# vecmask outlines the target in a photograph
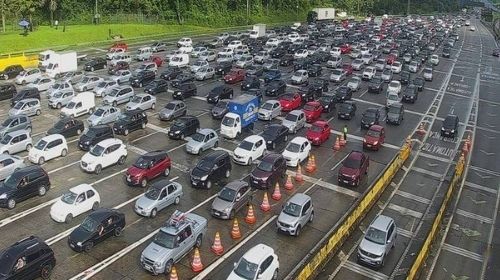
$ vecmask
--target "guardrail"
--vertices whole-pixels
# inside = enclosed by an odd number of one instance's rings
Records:
[[[435,218],[430,231],[417,256],[412,266],[409,271],[406,279],[411,280],[416,279],[419,275],[430,251],[433,242],[437,235],[439,230],[442,223],[443,217],[453,194],[455,190],[462,178],[463,173],[465,164],[465,158],[463,154],[462,154],[459,159],[455,168],[455,171],[446,193],[442,204]]]
[[[312,279],[320,271],[322,266],[329,260],[329,256],[334,255],[350,234],[358,225],[380,196],[404,163],[410,155],[411,151],[411,143],[409,138],[405,144],[378,177],[372,187],[365,191],[362,197],[356,201],[334,227],[330,231],[310,252],[299,265],[301,271],[292,271],[286,279],[292,279],[303,280]]]

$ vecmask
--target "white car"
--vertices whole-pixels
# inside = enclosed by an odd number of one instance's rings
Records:
[[[271,38],[267,40],[266,45],[268,46],[272,46],[276,47],[282,42],[277,38]],[[297,37],[296,41],[298,39]]]
[[[414,73],[418,72],[419,67],[419,63],[416,61],[411,61],[408,67],[409,72]]]
[[[383,81],[388,83],[389,82],[393,79],[393,72],[389,69],[385,69],[382,71],[381,78]]]
[[[192,44],[192,39],[190,38],[184,37],[186,38],[182,38],[177,42],[177,46],[179,47],[184,46],[191,46]]]
[[[38,89],[39,92],[48,90],[55,84],[55,80],[51,78],[47,77],[40,77],[28,85],[28,87],[33,87]]]
[[[366,54],[362,55],[361,59],[365,65],[370,65],[373,61],[373,56],[370,54]]]
[[[62,195],[51,207],[50,211],[50,215],[53,220],[60,223],[64,222],[69,224],[73,218],[88,211],[93,210],[98,210],[100,203],[100,197],[98,193],[91,185],[87,184],[81,184],[72,188],[67,192]]]
[[[254,60],[254,62],[261,64],[263,64],[267,59],[271,58],[269,52],[265,51],[260,51],[255,55]]]
[[[42,73],[40,69],[36,68],[30,68],[23,71],[18,75],[16,77],[15,83],[21,85],[25,85],[34,81],[42,77]]]
[[[332,56],[327,62],[327,67],[332,68],[337,68],[341,66],[343,61],[342,57],[340,56]]]
[[[470,26],[469,30],[471,31],[475,31],[477,29],[473,26]]]
[[[60,81],[55,83],[48,89],[47,96],[49,99],[53,96],[59,93],[75,92],[71,83],[67,81]]]
[[[80,165],[83,170],[87,172],[92,172],[97,174],[101,173],[102,169],[107,167],[118,163],[120,165],[124,164],[127,156],[128,155],[126,147],[120,139],[112,138],[101,141],[90,149],[90,151],[84,154],[80,161]]]
[[[308,50],[306,49],[300,49],[296,51],[295,50],[294,57],[295,59],[306,58],[309,54]]]
[[[432,81],[433,79],[433,69],[429,67],[423,70],[423,76],[426,81]]]
[[[400,81],[396,81],[394,80],[390,82],[387,89],[387,92],[391,92],[395,93],[399,95],[401,91],[402,86],[401,85]]]
[[[223,48],[222,50],[218,52],[218,56],[221,55],[232,55],[234,54],[234,50],[230,48]]]
[[[308,158],[309,154],[311,150],[311,143],[306,138],[298,136],[291,140],[286,147],[282,154],[286,160],[287,166],[295,167],[301,162]]]
[[[189,54],[193,51],[193,47],[190,45],[185,45],[187,46],[182,46],[177,50],[181,51],[181,53],[185,54]]]
[[[330,55],[332,55],[334,57],[340,57],[341,55],[341,49],[338,47],[332,47],[332,49],[330,51]]]
[[[29,131],[25,130],[16,130],[6,133],[5,135],[0,141],[0,154],[15,154],[24,151],[29,151],[32,147],[32,139]]]
[[[360,87],[362,82],[360,77],[354,76],[348,81],[347,86],[348,87],[353,91],[355,91],[359,90]]]
[[[340,68],[332,70],[332,71],[329,78],[331,82],[339,83],[345,80],[346,78],[346,74],[344,70]]]
[[[22,168],[26,166],[23,159],[17,156],[14,156],[2,153],[1,155],[0,153],[0,181],[4,180],[9,176],[16,170]]]
[[[390,68],[393,73],[397,73],[396,74],[401,72],[402,70],[402,63],[398,61],[396,61],[392,63],[391,68]]]
[[[227,278],[227,280],[243,280],[248,279],[271,280],[278,279],[279,261],[277,256],[272,248],[264,244],[258,244],[245,253],[235,265],[233,270]]]
[[[206,52],[204,51],[208,51],[209,50],[205,47],[195,47],[191,53],[191,56],[195,57],[199,57],[201,53]]]
[[[134,70],[134,73],[137,74],[144,71],[151,71],[155,73],[155,75],[158,71],[158,68],[155,62],[143,62],[138,68]]]
[[[291,83],[294,85],[298,85],[303,84],[308,82],[309,75],[307,70],[299,70],[295,71],[291,78]]]
[[[258,113],[258,119],[263,120],[271,120],[280,115],[281,113],[281,105],[279,101],[275,100],[268,100],[259,108]]]
[[[137,94],[132,97],[132,98],[126,105],[126,110],[132,110],[139,109],[144,111],[145,110],[150,109],[154,110],[156,105],[156,97],[149,94]]]
[[[28,157],[31,162],[37,164],[42,165],[47,161],[56,158],[60,156],[65,157],[68,152],[68,148],[67,143],[63,135],[59,134],[54,134],[43,137],[39,140],[29,151]]]
[[[125,53],[126,51],[124,49],[118,48],[119,49],[114,49],[106,54],[106,58],[107,60],[111,60],[115,58],[115,57]]]
[[[376,71],[375,67],[369,66],[368,68],[367,66],[363,72],[362,77],[363,80],[370,80],[375,76],[376,72]]]
[[[353,66],[353,70],[357,70],[357,71],[361,70],[364,66],[365,65],[362,59],[354,59],[351,63],[352,68]]]
[[[105,80],[101,82],[93,89],[93,91],[96,97],[101,97],[107,95],[107,94],[111,89],[116,87],[118,86],[118,82],[115,80]]]
[[[210,50],[208,51],[207,51],[200,53],[199,57],[198,55],[199,60],[210,61],[208,62],[215,61],[217,57],[214,51]]]
[[[431,64],[435,65],[435,66],[439,64],[439,56],[434,54],[435,55],[431,55],[430,60]]]
[[[254,160],[262,157],[266,149],[266,145],[265,140],[262,136],[257,135],[253,135],[245,138],[233,152],[233,159],[236,163],[244,165],[251,165]]]
[[[233,50],[233,51],[238,47],[243,45],[242,41],[236,40],[230,42],[229,43],[227,46],[229,48]]]

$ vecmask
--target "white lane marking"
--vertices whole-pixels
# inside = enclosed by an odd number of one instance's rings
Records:
[[[414,233],[410,231],[403,229],[399,227],[397,229],[397,234],[408,238],[412,238],[414,237]]]
[[[352,271],[371,279],[378,280],[385,280],[389,278],[390,277],[380,272],[375,271],[369,268],[365,267],[353,262],[348,260],[349,261],[346,261],[343,267],[344,267]]]
[[[484,186],[474,183],[467,181],[465,181],[464,185],[468,187],[482,191],[488,192],[492,194],[497,194],[497,190]]]
[[[456,214],[473,219],[474,220],[480,221],[482,223],[492,224],[493,222],[494,221],[490,218],[486,217],[473,213],[460,209],[456,209]]]
[[[163,133],[168,134],[169,130],[169,128],[163,128],[158,126],[151,123],[149,123],[145,126],[152,129],[158,132],[159,132]]]
[[[406,198],[411,199],[418,202],[425,204],[430,204],[430,200],[426,198],[406,192],[399,190],[398,191],[397,189],[396,194]]]
[[[472,170],[473,170],[484,173],[490,175],[492,175],[496,177],[500,177],[500,173],[495,171],[472,165],[471,165],[468,167]]]
[[[55,169],[47,172],[49,174],[51,174],[59,171],[74,165],[77,164],[81,163],[79,162],[81,161],[77,161],[72,163],[71,163],[61,167]]]
[[[127,145],[128,150],[129,150],[137,154],[142,155],[146,154],[147,152],[147,151],[138,147],[131,145]]]
[[[483,262],[483,257],[479,254],[466,250],[462,248],[445,243],[444,243],[442,247],[442,249],[447,251],[450,252],[466,257],[479,262]]]
[[[303,176],[304,180],[307,182],[316,184],[324,188],[332,190],[336,192],[342,193],[355,198],[358,198],[361,194],[352,190],[333,184],[323,181],[304,175]],[[293,171],[287,170],[287,175],[290,175],[295,176],[296,173]]]
[[[429,175],[438,179],[442,179],[441,178],[443,175],[436,172],[430,171],[423,168],[417,167],[415,167],[415,166],[411,168],[411,171],[414,171],[425,175]]]
[[[402,214],[402,215],[416,217],[414,218],[420,219],[423,215],[423,214],[417,211],[400,206],[392,203],[391,203],[386,207],[393,210]]]
[[[178,179],[180,177],[178,176],[172,178],[168,181],[172,182]]]
[[[426,152],[421,152],[420,155],[427,158],[436,160],[447,163],[451,160],[446,158],[440,157],[432,154],[424,153]]]
[[[54,203],[58,200],[59,200],[59,197],[58,197],[51,200],[24,211],[4,219],[0,221],[0,227],[2,227],[15,221],[30,214],[39,210]]]
[[[345,156],[337,163],[331,168],[332,171],[336,169],[339,165],[343,163],[343,161],[350,155],[349,153]]]

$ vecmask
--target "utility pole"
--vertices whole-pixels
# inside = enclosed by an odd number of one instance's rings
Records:
[[[246,1],[247,15],[247,25],[250,21],[250,17],[249,19],[250,16],[250,13],[249,0]]]
[[[407,15],[410,15],[410,0],[408,0],[407,3]]]

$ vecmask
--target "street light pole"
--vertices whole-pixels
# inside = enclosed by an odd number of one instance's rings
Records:
[[[407,3],[407,15],[410,15],[410,0],[408,0]]]

